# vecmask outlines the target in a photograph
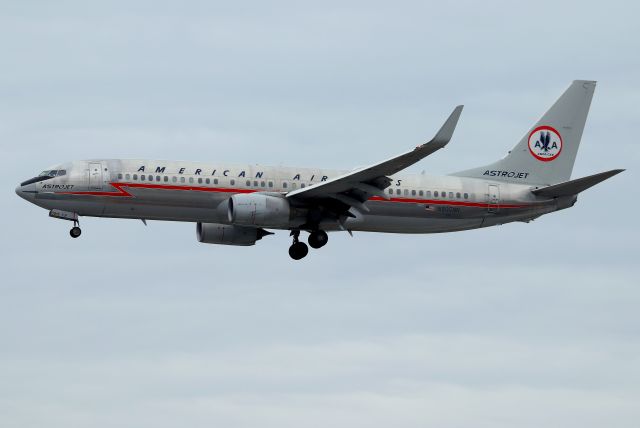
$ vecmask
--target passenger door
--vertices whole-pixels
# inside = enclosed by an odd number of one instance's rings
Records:
[[[102,190],[103,182],[102,167],[101,163],[89,163],[89,190],[95,190],[100,191]]]
[[[495,185],[491,184],[492,185],[488,185],[488,213],[497,213],[499,209],[500,194],[499,185]]]

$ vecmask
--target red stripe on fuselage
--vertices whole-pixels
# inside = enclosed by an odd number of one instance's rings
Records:
[[[190,186],[184,186],[157,184],[135,183],[115,183],[113,182],[109,184],[117,190],[116,192],[93,191],[57,192],[63,194],[113,197],[125,197],[134,198],[135,196],[123,189],[123,187],[134,188],[153,189],[183,191],[191,191],[221,193],[255,193],[263,190],[212,187]],[[435,205],[445,205],[471,207],[487,208],[490,204],[472,202],[443,200],[404,198],[393,198],[387,199],[377,196],[369,198],[369,201]],[[495,208],[524,208],[532,204],[494,204]]]
[[[194,186],[181,186],[157,184],[133,183],[112,183],[109,184],[118,190],[114,192],[95,191],[58,192],[64,194],[114,197],[136,197],[122,188],[124,187],[167,190],[188,191],[213,192],[218,193],[252,193],[258,190],[244,189],[238,189],[218,188]]]
[[[390,198],[388,200],[378,196],[374,196],[368,200],[372,201],[387,202],[410,203],[418,204],[437,205],[466,206],[464,207],[478,207],[485,208],[490,204],[486,203],[480,203],[460,201],[424,199],[404,198]],[[521,208],[529,206],[529,204],[493,204],[493,206],[501,208]]]

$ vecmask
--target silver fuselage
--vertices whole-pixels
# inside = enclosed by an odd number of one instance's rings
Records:
[[[143,160],[109,160],[72,161],[52,168],[66,170],[65,175],[18,187],[16,191],[20,196],[43,208],[62,210],[84,216],[229,224],[226,208],[228,197],[237,193],[269,192],[284,194],[290,191],[310,186],[345,173],[346,171],[322,169],[198,163],[194,162]],[[571,206],[575,203],[576,197],[548,199],[539,198],[531,193],[532,186],[480,179],[448,176],[432,176],[424,174],[397,174],[392,177],[392,185],[384,190],[388,198],[372,197],[366,203],[368,210],[352,210],[355,217],[348,218],[343,225],[347,230],[396,233],[432,233],[456,231],[496,225],[514,221],[529,221],[541,215]],[[323,222],[320,226],[326,231],[338,230],[338,222]],[[285,229],[293,229],[301,225],[293,221]]]

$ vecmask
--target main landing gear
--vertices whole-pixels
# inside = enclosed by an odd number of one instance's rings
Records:
[[[289,254],[292,259],[299,260],[305,257],[309,251],[308,246],[303,242],[299,241],[300,230],[295,230],[291,232],[291,236],[293,236],[293,242],[289,249]],[[315,249],[318,249],[324,246],[328,241],[328,237],[327,232],[320,230],[310,232],[308,240],[309,246]]]
[[[325,231],[321,230],[317,230],[310,233],[308,240],[309,245],[314,249],[318,249],[324,246],[328,241],[328,235]]]
[[[307,255],[309,250],[307,246],[304,242],[300,242],[299,239],[300,231],[292,231],[290,236],[293,236],[293,242],[289,249],[289,254],[291,258],[295,260],[299,260],[303,258]]]

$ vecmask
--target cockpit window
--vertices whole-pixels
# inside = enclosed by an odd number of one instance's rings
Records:
[[[41,172],[39,175],[39,177],[53,177],[66,175],[66,170],[48,170]]]
[[[25,181],[21,183],[21,187],[22,186],[42,181],[47,180],[53,178],[57,176],[61,176],[66,175],[66,170],[46,170],[41,172],[38,176]]]

